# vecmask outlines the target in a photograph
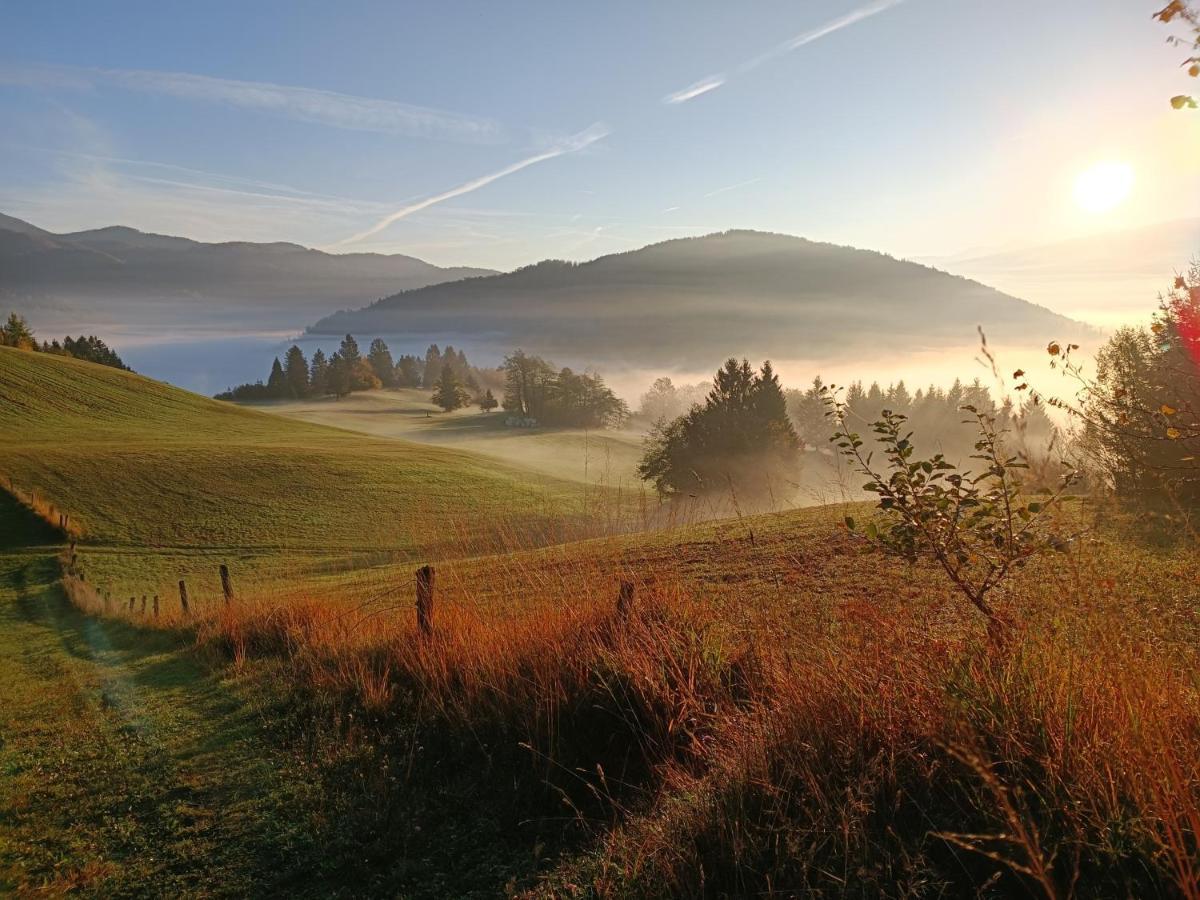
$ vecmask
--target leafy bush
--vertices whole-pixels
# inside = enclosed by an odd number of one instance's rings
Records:
[[[925,459],[914,459],[913,432],[905,430],[906,416],[886,409],[870,426],[886,460],[886,471],[873,467],[874,451],[866,450],[863,438],[849,426],[847,408],[831,387],[824,390],[827,413],[838,425],[832,438],[843,455],[853,462],[858,472],[869,479],[864,489],[879,496],[878,508],[884,515],[883,523],[867,522],[860,531],[852,516],[846,519],[847,528],[863,535],[874,547],[913,563],[923,557],[932,557],[964,596],[994,626],[1000,621],[989,595],[1013,571],[1044,551],[1062,549],[1067,543],[1057,535],[1048,515],[1075,479],[1074,469],[1068,469],[1057,491],[1036,500],[1024,497],[1018,473],[1029,465],[1019,457],[1005,454],[994,416],[971,405],[962,407],[979,431],[972,458],[984,463],[982,472],[961,471],[940,453]]]

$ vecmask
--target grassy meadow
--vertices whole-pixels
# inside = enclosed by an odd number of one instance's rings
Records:
[[[10,502],[0,535],[39,534],[9,554],[0,607],[15,623],[55,611],[77,629],[101,629],[131,654],[159,653],[157,673],[193,666],[165,687],[184,693],[223,683],[276,699],[248,740],[236,742],[236,773],[274,772],[262,806],[238,802],[231,830],[268,823],[244,852],[283,873],[314,839],[330,841],[316,893],[343,874],[356,896],[1200,896],[1200,559],[1192,546],[1140,544],[1118,514],[1091,500],[1072,500],[1060,514],[1077,537],[1066,553],[1039,558],[1007,583],[997,601],[1008,628],[997,638],[935,569],[868,553],[840,522],[871,515],[866,505],[831,505],[697,523],[684,519],[636,534],[585,522],[578,480],[537,475],[487,456],[346,431],[214,403],[126,374],[51,358],[0,350],[0,407],[20,428],[0,436],[0,471],[82,524],[75,564],[46,530]],[[9,884],[73,885],[99,895],[149,881],[158,869],[138,869],[106,844],[107,817],[85,818],[92,843],[63,846],[54,865],[24,849],[24,872]],[[0,820],[0,859],[14,873],[14,847],[36,847],[38,828],[60,833],[25,767],[58,758],[51,735],[20,737],[0,785],[25,801],[17,821]],[[186,620],[172,601],[157,619],[140,611],[141,593],[169,592],[182,576],[205,598]],[[413,569],[418,561],[436,566],[432,635],[415,623]],[[185,890],[204,892],[206,849],[169,867]],[[74,678],[49,661],[38,673],[39,694],[54,698]],[[9,722],[47,717],[22,693],[3,700]],[[224,561],[235,573],[236,600],[220,603],[214,567]],[[279,835],[277,807],[295,792],[296,832]],[[95,809],[120,788],[121,770],[99,778]],[[191,721],[223,749],[224,719]],[[133,659],[121,662],[150,688],[164,688]],[[10,628],[14,651],[36,637]],[[199,700],[181,696],[182,717]]]

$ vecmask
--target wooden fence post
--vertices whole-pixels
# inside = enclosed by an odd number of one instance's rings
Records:
[[[636,592],[634,582],[623,580],[620,583],[616,607],[617,614],[622,620],[627,620],[631,614]]]
[[[231,582],[229,570],[227,565],[221,563],[219,570],[223,595],[226,604],[231,603],[234,598],[234,594]]]
[[[135,601],[135,597],[131,596],[129,599],[128,610],[131,614],[133,612]]]
[[[144,616],[146,614],[147,600],[147,595],[142,595],[141,599],[140,610],[140,614]]]
[[[426,565],[416,571],[416,610],[418,627],[422,637],[428,637],[432,635],[433,599],[435,572],[432,566]]]
[[[156,593],[153,597],[153,615],[156,619],[159,615],[159,597]]]
[[[182,613],[185,617],[189,615],[188,594],[185,580],[181,579],[178,584],[179,588],[179,593]]]

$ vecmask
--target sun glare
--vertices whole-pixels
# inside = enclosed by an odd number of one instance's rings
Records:
[[[1092,166],[1080,173],[1076,179],[1074,191],[1076,202],[1081,209],[1091,213],[1102,213],[1107,212],[1121,205],[1131,193],[1135,178],[1132,167],[1126,163],[1116,162],[1103,162]]]

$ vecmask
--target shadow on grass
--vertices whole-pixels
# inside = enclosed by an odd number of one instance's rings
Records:
[[[0,550],[23,549],[63,544],[62,535],[48,523],[31,512],[6,491],[0,488]]]

